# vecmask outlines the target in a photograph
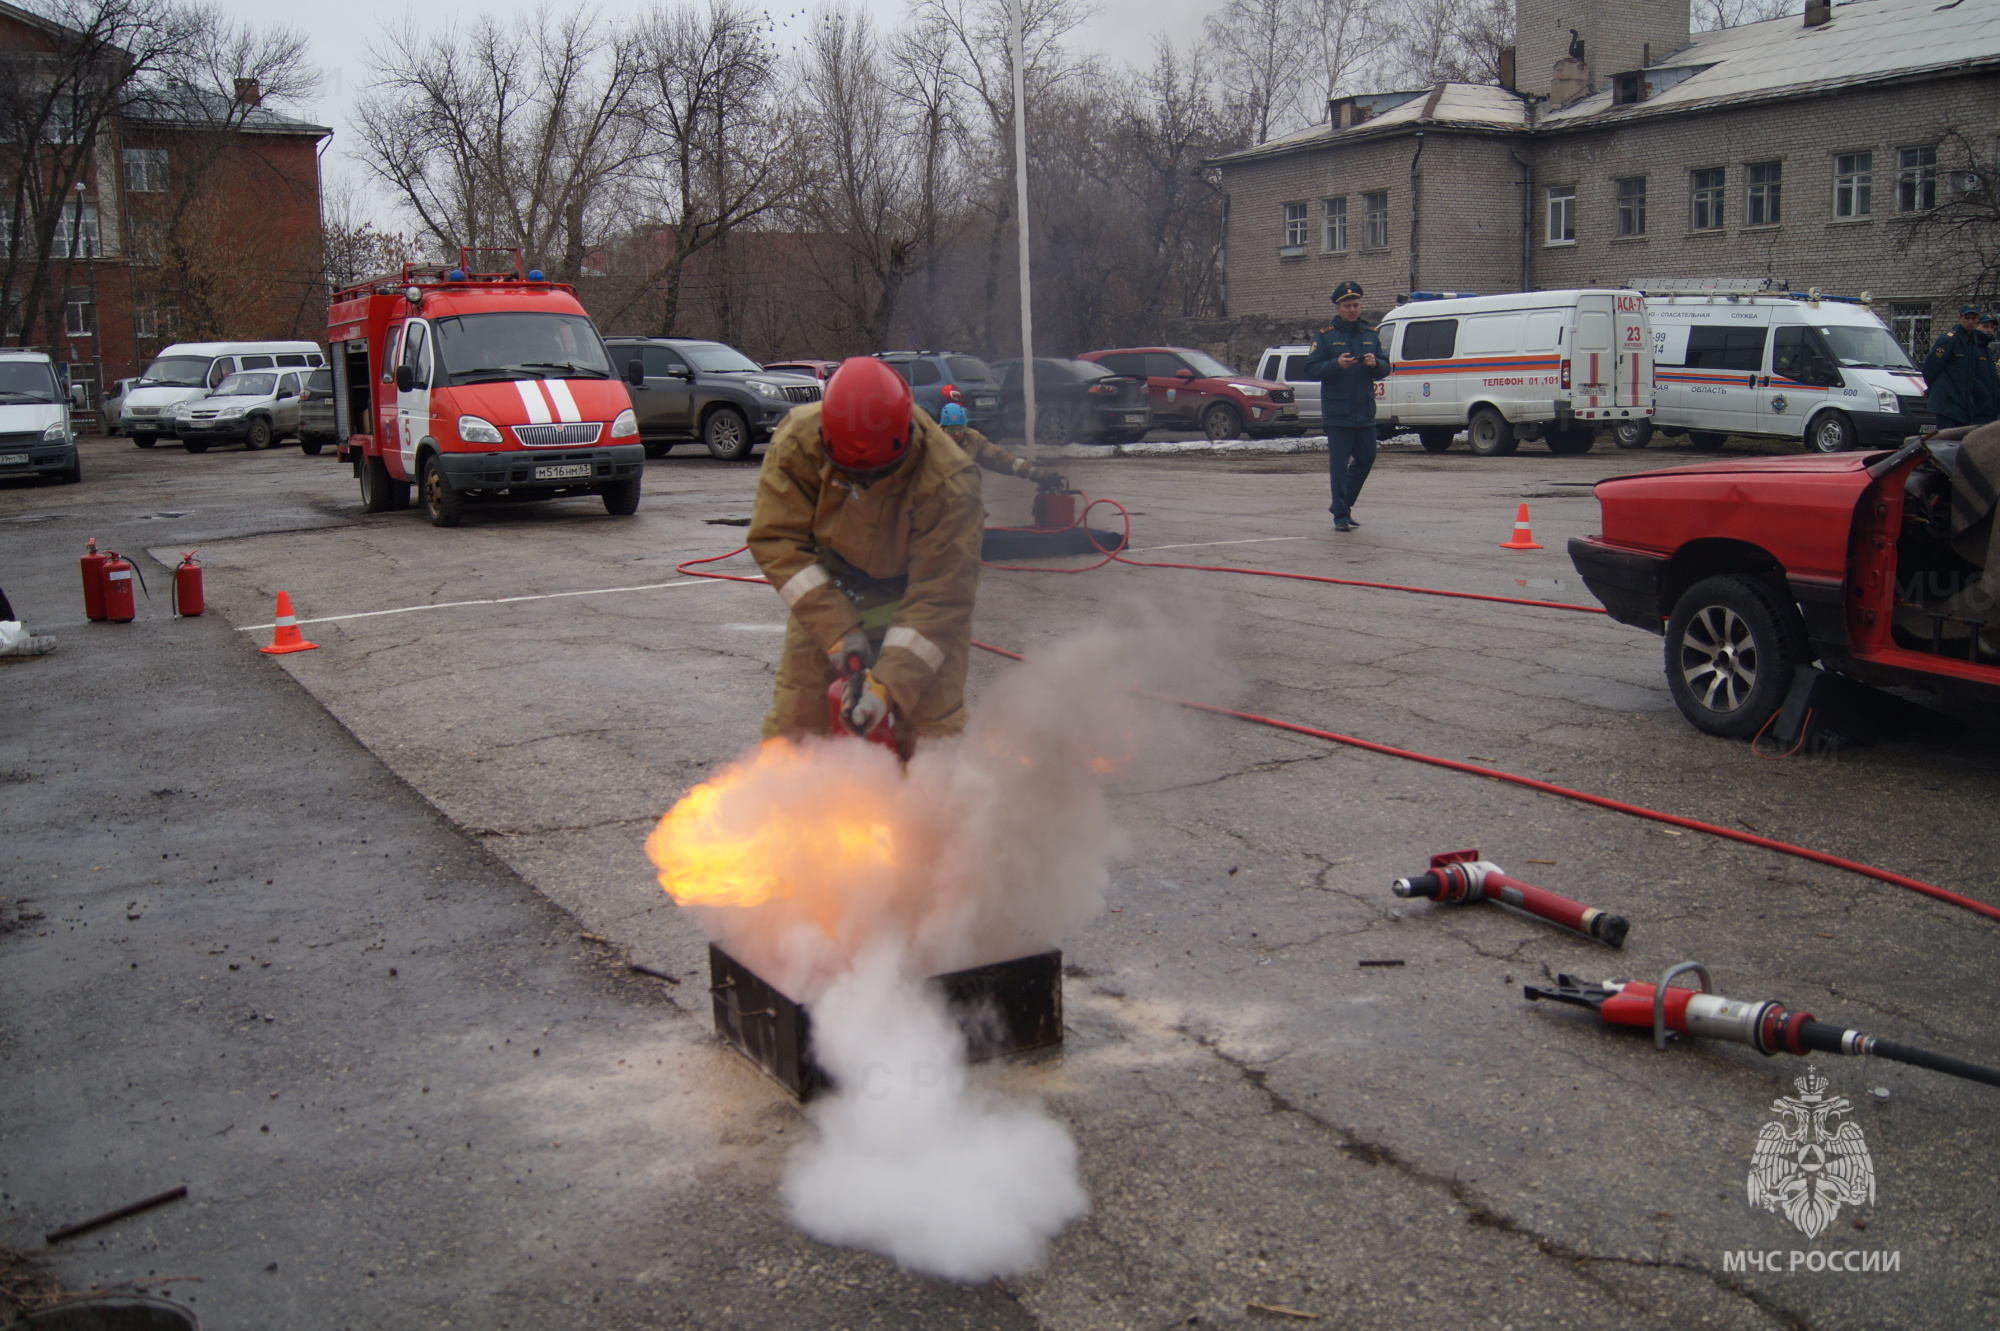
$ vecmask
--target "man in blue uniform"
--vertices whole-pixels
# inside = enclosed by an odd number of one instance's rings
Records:
[[[1979,330],[1979,310],[1967,305],[1961,309],[1958,327],[1936,341],[1921,369],[1928,386],[1929,406],[1939,428],[1985,424],[2000,415],[2000,379],[1996,379],[1990,353],[1991,337]]]
[[[1360,312],[1363,291],[1358,283],[1346,280],[1332,292],[1336,319],[1317,333],[1304,370],[1321,380],[1321,417],[1328,439],[1331,504],[1335,532],[1349,532],[1357,525],[1351,512],[1377,455],[1374,383],[1389,376],[1392,367],[1374,328],[1361,323]]]

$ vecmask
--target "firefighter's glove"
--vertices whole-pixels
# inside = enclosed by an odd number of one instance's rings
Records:
[[[1052,469],[1040,468],[1031,471],[1029,474],[1041,493],[1066,492],[1069,488],[1065,477]]]
[[[847,630],[837,642],[828,649],[828,658],[836,675],[846,676],[865,669],[873,664],[874,652],[864,629],[857,626]]]
[[[890,699],[887,689],[869,672],[864,672],[859,680],[859,688],[850,686],[842,712],[842,721],[852,733],[858,736],[865,736],[890,714]]]

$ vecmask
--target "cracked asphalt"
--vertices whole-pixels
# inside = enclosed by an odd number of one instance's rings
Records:
[[[739,543],[754,472],[680,451],[650,463],[638,516],[612,520],[594,500],[476,511],[458,531],[360,510],[351,478],[329,458],[85,443],[83,486],[0,488],[0,583],[56,655],[0,665],[0,971],[0,1244],[38,1254],[69,1285],[151,1289],[188,1302],[209,1326],[1137,1327],[1303,1324],[1434,1327],[1958,1327],[2000,1323],[1996,1092],[1890,1063],[1819,1060],[1870,1146],[1878,1193],[1813,1240],[1745,1199],[1751,1145],[1805,1062],[1712,1045],[1669,1049],[1519,993],[1560,971],[1645,978],[1693,958],[1733,997],[1781,999],[1861,1029],[1996,1065],[1994,925],[1962,910],[1821,866],[1512,787],[1214,716],[1160,715],[1184,732],[1173,761],[1123,775],[1113,789],[1133,850],[1115,869],[1108,911],[1068,944],[1064,1051],[981,1073],[998,1086],[1043,1098],[1076,1136],[1092,1206],[1033,1276],[964,1288],[792,1232],[773,1193],[786,1150],[807,1128],[797,1109],[710,1034],[701,939],[655,885],[640,842],[677,795],[754,740],[781,637],[781,602],[765,587],[684,579],[674,565]],[[1996,902],[1994,717],[1954,703],[1939,737],[1775,762],[1692,731],[1667,698],[1656,639],[1595,615],[1223,574],[1115,567],[1077,576],[989,572],[980,586],[978,637],[1020,651],[1150,605],[1234,662],[1237,708],[1588,790],[1849,856]],[[1065,463],[1073,480],[1132,509],[1134,557],[1287,570],[1587,604],[1562,544],[1597,527],[1591,479],[1691,459],[1670,449],[1483,460],[1390,446],[1366,488],[1355,534],[1329,531],[1320,458],[1236,456]],[[1621,954],[1496,908],[1397,902],[1387,885],[1440,851],[1475,846],[1519,876],[1627,916],[1633,933]],[[133,626],[84,625],[74,562],[89,535],[138,557],[156,595]],[[189,1199],[45,1250],[42,1231],[185,1181]],[[200,546],[210,614],[168,620],[163,585],[175,551]],[[277,590],[289,591],[316,653],[260,657]],[[1898,1254],[1894,1273],[1790,1270],[1792,1251]],[[1525,497],[1542,552],[1497,550]],[[988,477],[997,520],[1025,515],[1028,487]],[[1788,1255],[1779,1272],[1724,1261],[1749,1251]],[[973,692],[1010,665],[976,653]]]

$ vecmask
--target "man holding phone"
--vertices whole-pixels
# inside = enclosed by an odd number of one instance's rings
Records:
[[[1349,532],[1357,525],[1351,512],[1377,455],[1374,384],[1390,375],[1391,365],[1374,328],[1363,323],[1360,314],[1363,291],[1358,282],[1344,281],[1331,294],[1337,318],[1317,333],[1304,372],[1321,380],[1321,418],[1327,434],[1333,527],[1336,532]]]

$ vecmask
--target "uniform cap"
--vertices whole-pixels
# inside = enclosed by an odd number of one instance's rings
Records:
[[[1349,281],[1343,281],[1334,290],[1331,297],[1332,302],[1336,304],[1350,297],[1359,297],[1363,295],[1363,289],[1357,282]]]
[[[1959,312],[1959,316],[1972,315],[1978,316],[1981,313],[1974,307],[1968,305],[1962,307]]]
[[[866,480],[892,470],[908,451],[913,433],[913,398],[908,383],[883,362],[870,356],[845,359],[827,382],[822,401],[821,432],[835,467]]]
[[[949,401],[942,406],[937,423],[946,428],[965,426],[969,423],[969,418],[964,407],[956,401]]]

